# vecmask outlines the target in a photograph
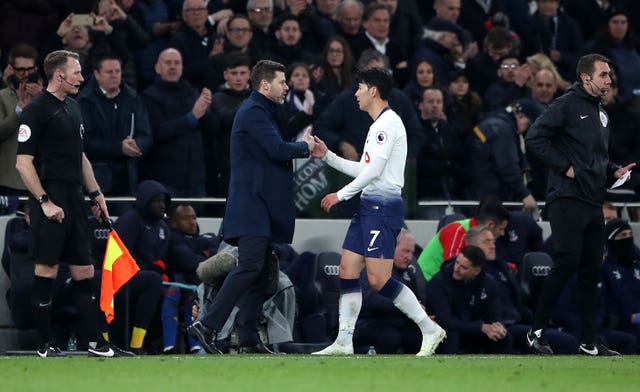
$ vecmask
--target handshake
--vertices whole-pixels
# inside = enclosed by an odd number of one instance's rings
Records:
[[[303,135],[302,140],[307,143],[309,151],[312,156],[322,159],[326,154],[328,150],[325,144],[321,139],[316,136],[311,136],[312,126],[308,126],[305,130]]]

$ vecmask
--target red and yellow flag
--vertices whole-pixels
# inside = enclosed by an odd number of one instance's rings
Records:
[[[138,265],[120,238],[115,230],[111,230],[108,236],[106,249],[103,263],[102,274],[100,302],[100,309],[104,312],[108,323],[112,321],[114,317],[114,302],[113,300],[115,293],[135,275],[139,269]]]

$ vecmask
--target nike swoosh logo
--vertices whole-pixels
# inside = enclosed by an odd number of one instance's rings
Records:
[[[527,337],[527,342],[529,346],[533,346],[533,339],[532,341],[529,337],[527,333],[526,339]]]
[[[367,251],[370,252],[378,249],[380,247],[376,247],[372,248],[367,247]]]
[[[92,352],[95,354],[102,357],[114,357],[115,355],[115,354],[112,348],[109,348],[109,350],[105,352],[103,352],[95,350]]]
[[[38,303],[39,308],[40,307],[44,307],[49,306],[52,304],[52,301],[50,301],[46,303]]]
[[[581,350],[586,353],[590,355],[597,356],[598,354],[598,350],[595,346],[594,348],[590,350],[583,346],[580,346],[580,350]]]
[[[583,115],[585,116],[581,115],[580,114],[580,119],[584,119],[588,117],[588,115]]]

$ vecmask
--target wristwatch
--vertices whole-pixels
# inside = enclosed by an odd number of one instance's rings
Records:
[[[39,197],[41,198],[38,198],[38,202],[41,204],[43,204],[49,201],[50,199],[48,195],[46,194],[44,194]]]
[[[95,199],[102,194],[101,190],[99,189],[97,190],[92,192],[88,195],[91,200],[93,200]]]

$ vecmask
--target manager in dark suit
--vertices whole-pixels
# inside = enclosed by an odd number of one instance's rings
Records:
[[[238,264],[226,278],[219,293],[201,321],[195,322],[188,330],[189,334],[199,340],[207,352],[216,354],[221,352],[216,343],[217,332],[221,330],[237,302],[247,323],[240,322],[239,337],[240,352],[251,353],[255,352],[268,353],[258,336],[255,323],[262,309],[262,288],[265,276],[265,261],[269,256],[269,243],[291,243],[295,224],[295,207],[293,201],[293,186],[292,159],[308,157],[315,144],[308,129],[302,142],[287,142],[282,139],[276,114],[279,104],[283,103],[288,89],[282,64],[263,59],[255,65],[252,71],[251,80],[254,91],[241,105],[235,117],[232,129],[230,146],[231,168],[230,184],[226,207],[223,232],[225,241],[238,247],[239,255]]]

